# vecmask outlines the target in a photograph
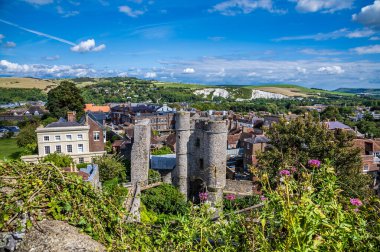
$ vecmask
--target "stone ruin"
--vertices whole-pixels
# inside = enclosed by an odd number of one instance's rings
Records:
[[[181,111],[176,113],[176,166],[170,175],[172,184],[179,188],[180,192],[189,199],[195,202],[199,202],[199,192],[208,192],[208,200],[213,204],[222,202],[223,198],[223,190],[226,184],[226,167],[227,145],[227,128],[225,120],[212,120],[209,118],[190,117],[190,112]],[[143,120],[135,125],[134,134],[134,142],[132,147],[131,160],[131,179],[132,185],[136,190],[140,190],[138,185],[144,183],[148,180],[150,140],[151,130],[149,120]],[[139,191],[134,192],[138,199],[134,203],[136,207],[131,207],[137,211],[140,204]],[[137,220],[140,217],[136,216]]]

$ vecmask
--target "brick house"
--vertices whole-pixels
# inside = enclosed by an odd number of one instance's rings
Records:
[[[248,165],[256,166],[258,161],[257,158],[257,153],[262,152],[264,151],[266,146],[269,141],[270,140],[266,137],[262,135],[258,135],[251,138],[244,139],[243,143],[244,153],[244,158],[243,160],[244,164],[244,168],[248,168]]]

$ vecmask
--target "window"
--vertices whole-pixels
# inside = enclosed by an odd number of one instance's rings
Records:
[[[203,159],[199,159],[199,169],[201,169],[201,171],[204,167],[204,163]]]
[[[61,139],[62,138],[58,135],[56,135],[55,138],[56,141],[60,141]]]
[[[368,171],[369,169],[369,165],[367,164],[366,163],[363,167],[363,171]]]
[[[78,152],[82,152],[80,153],[84,152],[84,148],[83,144],[78,144]]]
[[[77,140],[83,140],[83,134],[78,134],[77,136]]]
[[[67,145],[67,151],[68,153],[72,153],[73,152],[72,147],[72,145]]]
[[[61,145],[56,145],[56,153],[61,153],[62,149],[61,151]]]
[[[95,141],[99,141],[100,139],[100,133],[98,132],[94,132],[93,135]]]
[[[45,150],[45,154],[47,154],[45,155],[50,154],[50,146],[45,146],[44,148]]]
[[[72,140],[72,135],[66,135],[66,140]]]
[[[200,147],[200,138],[197,138],[195,144],[196,147]]]
[[[84,163],[84,158],[82,157],[79,158],[79,163]]]
[[[50,139],[50,137],[49,136],[45,136],[43,137],[44,141],[49,141]]]

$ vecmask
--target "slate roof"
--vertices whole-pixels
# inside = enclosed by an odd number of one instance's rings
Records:
[[[328,121],[330,122],[325,122],[325,123],[328,127],[328,129],[332,130],[339,129],[343,129],[352,130],[351,127],[348,126],[338,121]]]
[[[54,122],[47,125],[46,128],[64,127],[70,127],[79,126],[83,126],[83,125],[77,122],[69,122],[65,119],[61,117],[57,122]]]

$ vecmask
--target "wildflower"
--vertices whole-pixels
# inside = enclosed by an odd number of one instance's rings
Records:
[[[351,204],[355,206],[361,206],[363,204],[360,199],[356,198],[351,198],[350,201]]]
[[[260,197],[261,202],[262,201],[264,201],[268,199],[268,198],[263,195]]]
[[[283,169],[285,170],[282,170],[278,173],[281,175],[289,176],[290,174],[289,170]]]
[[[201,201],[206,201],[208,198],[208,193],[206,192],[201,193],[203,192],[199,193],[199,197]]]
[[[359,210],[360,209],[356,208],[355,207],[354,212],[359,212]]]
[[[321,164],[322,163],[318,160],[314,159],[312,160],[310,160],[308,161],[308,165],[313,168],[319,168]]]
[[[291,173],[292,171],[293,173],[297,172],[297,168],[296,167],[292,167],[291,169]]]
[[[229,194],[227,195],[226,195],[225,199],[228,199],[226,200],[232,201],[236,199],[236,196],[233,194]]]

